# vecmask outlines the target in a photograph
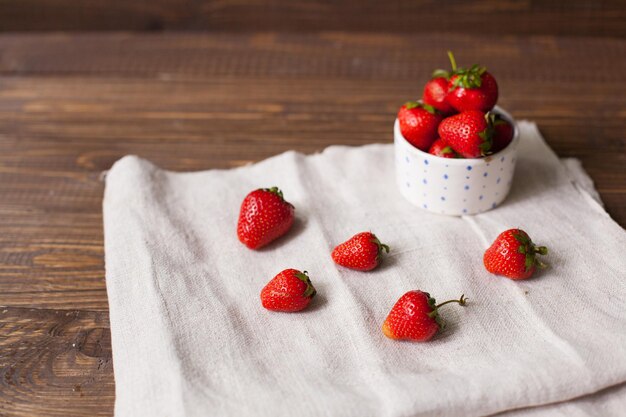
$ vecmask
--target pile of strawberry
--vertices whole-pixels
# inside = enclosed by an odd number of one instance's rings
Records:
[[[246,196],[241,206],[237,228],[237,234],[240,241],[251,249],[259,249],[285,234],[289,231],[294,221],[294,206],[285,200],[281,191],[276,187],[254,190]],[[383,334],[392,339],[426,341],[433,337],[444,325],[438,314],[439,308],[446,304],[454,302],[464,306],[467,300],[463,295],[457,300],[451,300],[438,304],[427,292],[413,290],[406,293],[395,303],[382,326]],[[544,255],[548,252],[544,246],[537,247],[525,232],[519,229],[510,229],[500,234],[492,245],[485,253],[483,259],[484,265],[489,272],[516,280],[530,278],[538,267],[544,266],[536,255]],[[261,304],[268,310],[286,312],[295,312],[305,309],[317,293],[307,272],[289,268],[279,273],[260,291]],[[335,247],[330,255],[336,264],[359,271],[369,271],[374,269],[381,263],[383,252],[389,253],[389,247],[381,242],[372,232],[362,232]]]
[[[420,150],[443,158],[479,158],[498,152],[506,147],[513,140],[513,126],[493,110],[498,100],[498,86],[495,78],[483,67],[475,64],[468,69],[457,67],[453,54],[448,52],[453,71],[435,70],[432,79],[426,83],[421,101],[409,101],[401,107],[397,116],[401,133],[407,141]]]

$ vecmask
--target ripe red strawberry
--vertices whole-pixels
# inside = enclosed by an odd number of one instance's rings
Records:
[[[388,253],[390,248],[386,245],[381,243],[375,235],[370,232],[363,232],[355,235],[345,242],[335,247],[332,253],[332,257],[335,263],[345,267],[361,271],[368,271],[377,267],[382,260],[381,254],[383,250]]]
[[[460,112],[471,110],[475,110],[485,112],[490,111],[496,104],[498,97],[498,86],[494,77],[485,68],[475,65],[467,70],[459,69],[451,78],[449,82],[449,92],[446,99],[450,105]]]
[[[492,145],[491,152],[495,153],[500,151],[507,147],[513,138],[514,132],[513,126],[507,121],[502,118],[496,114],[495,120],[493,124],[493,130]]]
[[[443,103],[455,110],[461,112],[471,110],[486,112],[490,111],[496,104],[498,97],[498,86],[494,77],[487,71],[485,67],[474,65],[468,69],[457,67],[455,59],[452,53],[448,50],[448,56],[450,60],[452,68],[451,72],[444,70],[437,70],[433,73],[433,77],[438,82],[427,84],[424,94],[424,102],[431,105],[447,114],[453,113],[448,110],[440,109],[437,103]],[[445,98],[441,97],[440,92],[443,85],[442,80],[447,80],[447,84],[444,89],[446,93]]]
[[[532,276],[538,266],[542,268],[546,266],[536,257],[537,254],[544,255],[548,254],[548,249],[543,246],[536,246],[526,232],[520,229],[510,229],[501,233],[490,247],[486,251],[483,259],[486,269],[493,274],[501,275],[515,280],[522,279],[526,279]]]
[[[445,115],[449,115],[455,112],[455,109],[447,102],[446,97],[448,93],[448,79],[444,76],[438,76],[440,72],[435,71],[431,80],[426,83],[422,98],[422,102],[433,107],[437,110]]]
[[[243,201],[241,206],[237,228],[238,239],[250,249],[258,249],[276,239],[286,233],[292,225],[294,220],[294,206],[284,200],[282,192],[276,187],[268,189],[258,189],[248,194]]]
[[[428,152],[433,155],[445,158],[461,158],[446,142],[441,139],[437,139],[433,143]]]
[[[465,158],[476,158],[487,155],[491,149],[492,143],[493,128],[491,124],[491,119],[490,115],[477,111],[472,111],[461,112],[460,114],[446,118],[440,124],[438,130],[440,137],[458,153]]]
[[[449,74],[442,70],[437,70],[435,74],[444,75],[448,80],[448,93],[446,96],[446,102],[455,109],[460,112],[471,110],[486,112],[490,111],[496,104],[498,97],[498,86],[494,77],[488,72],[486,68],[478,65],[474,65],[468,69],[457,67],[456,62],[452,53],[448,50],[448,54],[452,67],[452,72]]]
[[[260,296],[263,307],[269,310],[287,312],[294,312],[299,311],[307,307],[311,300],[316,295],[316,291],[309,278],[306,271],[302,272],[295,269],[286,269],[275,276],[262,290]]]
[[[442,119],[442,115],[437,112],[432,106],[416,102],[408,102],[399,109],[398,116],[400,130],[405,139],[414,146],[423,151],[427,151],[433,142],[437,137],[437,128]]]
[[[406,292],[392,308],[382,327],[383,332],[388,338],[399,340],[422,341],[426,341],[430,339],[441,329],[445,326],[438,314],[438,310],[444,305],[450,303],[455,302],[465,307],[467,299],[462,295],[459,300],[450,300],[437,305],[435,299],[431,297],[429,293],[418,290]]]

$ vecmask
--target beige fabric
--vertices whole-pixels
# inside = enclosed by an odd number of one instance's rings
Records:
[[[583,396],[626,382],[626,234],[601,208],[552,153],[532,123],[521,123],[522,137],[519,160],[512,193],[502,206],[484,214],[461,218],[440,216],[417,209],[402,199],[395,186],[392,145],[371,145],[357,148],[332,147],[312,157],[288,152],[253,165],[232,170],[180,174],[163,171],[146,161],[132,156],[118,161],[107,175],[104,205],[107,286],[109,298],[115,374],[117,416],[476,416],[564,401]],[[247,250],[236,238],[235,229],[240,201],[251,189],[274,185],[281,187],[287,199],[295,205],[298,221],[288,236],[260,251]],[[392,304],[406,291],[419,288],[442,300],[465,294],[471,300],[466,309],[452,306],[441,313],[448,323],[448,329],[429,343],[403,343],[387,340],[379,329]],[[481,263],[484,250],[500,231],[519,226],[551,251],[545,260],[552,266],[532,280],[515,282],[488,274]],[[259,291],[278,271],[291,267],[307,270],[319,294],[308,310],[298,314],[270,313],[260,306]],[[383,266],[369,274],[335,267],[329,255],[333,247],[356,232],[370,229],[392,249]],[[515,416],[571,408],[586,416],[585,398],[570,403],[517,411]],[[597,394],[624,405],[622,388]]]

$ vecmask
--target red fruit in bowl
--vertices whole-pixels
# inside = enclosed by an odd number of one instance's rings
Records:
[[[433,107],[429,105],[416,102],[408,102],[401,107],[398,113],[398,118],[400,130],[405,139],[414,146],[423,151],[427,151],[437,137],[437,128],[442,119],[442,115]]]
[[[241,206],[237,227],[237,234],[240,241],[251,249],[258,249],[285,234],[292,226],[294,219],[294,206],[284,200],[282,192],[276,187],[266,189],[258,189],[248,194],[244,199]]]
[[[441,139],[436,139],[433,143],[428,152],[433,155],[445,158],[461,158],[446,142]]]
[[[447,96],[447,101],[459,112],[470,110],[475,110],[485,112],[490,111],[496,104],[498,97],[498,87],[495,78],[483,67],[474,66],[469,69],[455,75],[449,80],[449,87],[450,91]]]
[[[486,112],[490,111],[496,104],[498,97],[498,86],[494,77],[488,72],[486,68],[478,65],[474,65],[468,69],[457,67],[453,54],[449,50],[448,54],[452,67],[452,71],[448,79],[448,92],[446,96],[446,102],[455,109],[460,112],[471,110]],[[444,72],[438,71],[443,74]]]
[[[309,278],[306,271],[302,272],[295,269],[286,269],[275,276],[262,290],[260,296],[263,307],[269,310],[287,312],[294,312],[302,310],[307,307],[311,300],[316,295],[316,291]]]
[[[438,132],[440,136],[452,149],[465,158],[477,158],[487,155],[491,149],[492,143],[493,128],[490,115],[479,111],[471,110],[444,119],[439,125]]]
[[[435,76],[440,73],[438,69],[433,75],[435,77],[426,83],[422,98],[422,102],[433,107],[437,110],[445,115],[448,115],[454,113],[455,109],[447,102],[446,97],[447,96],[449,87],[447,78],[443,76]]]
[[[431,297],[429,293],[418,290],[406,292],[392,308],[382,327],[382,330],[386,337],[397,340],[426,341],[432,338],[444,325],[438,314],[438,310],[444,305],[450,303],[455,302],[465,307],[467,299],[462,295],[459,300],[450,300],[437,305],[435,299]]]
[[[543,246],[536,246],[526,232],[520,229],[510,229],[501,233],[486,251],[483,258],[484,265],[489,272],[516,280],[530,278],[538,267],[542,268],[546,266],[537,257],[537,255],[547,255],[548,249]]]
[[[495,153],[500,151],[507,147],[511,142],[513,138],[514,133],[514,129],[512,125],[507,121],[502,118],[496,114],[494,123],[493,124],[493,128],[492,145],[491,152]]]

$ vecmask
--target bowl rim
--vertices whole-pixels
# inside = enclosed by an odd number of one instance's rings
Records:
[[[430,154],[419,149],[406,140],[400,131],[398,119],[396,117],[394,124],[394,136],[399,139],[402,145],[415,155],[425,158],[430,161],[443,162],[454,165],[466,165],[471,164],[475,165],[488,163],[497,157],[505,157],[509,154],[515,152],[519,142],[519,138],[520,134],[519,127],[515,119],[505,110],[498,106],[495,106],[492,111],[499,114],[512,125],[514,131],[512,140],[507,147],[496,153],[480,158],[445,158]]]

